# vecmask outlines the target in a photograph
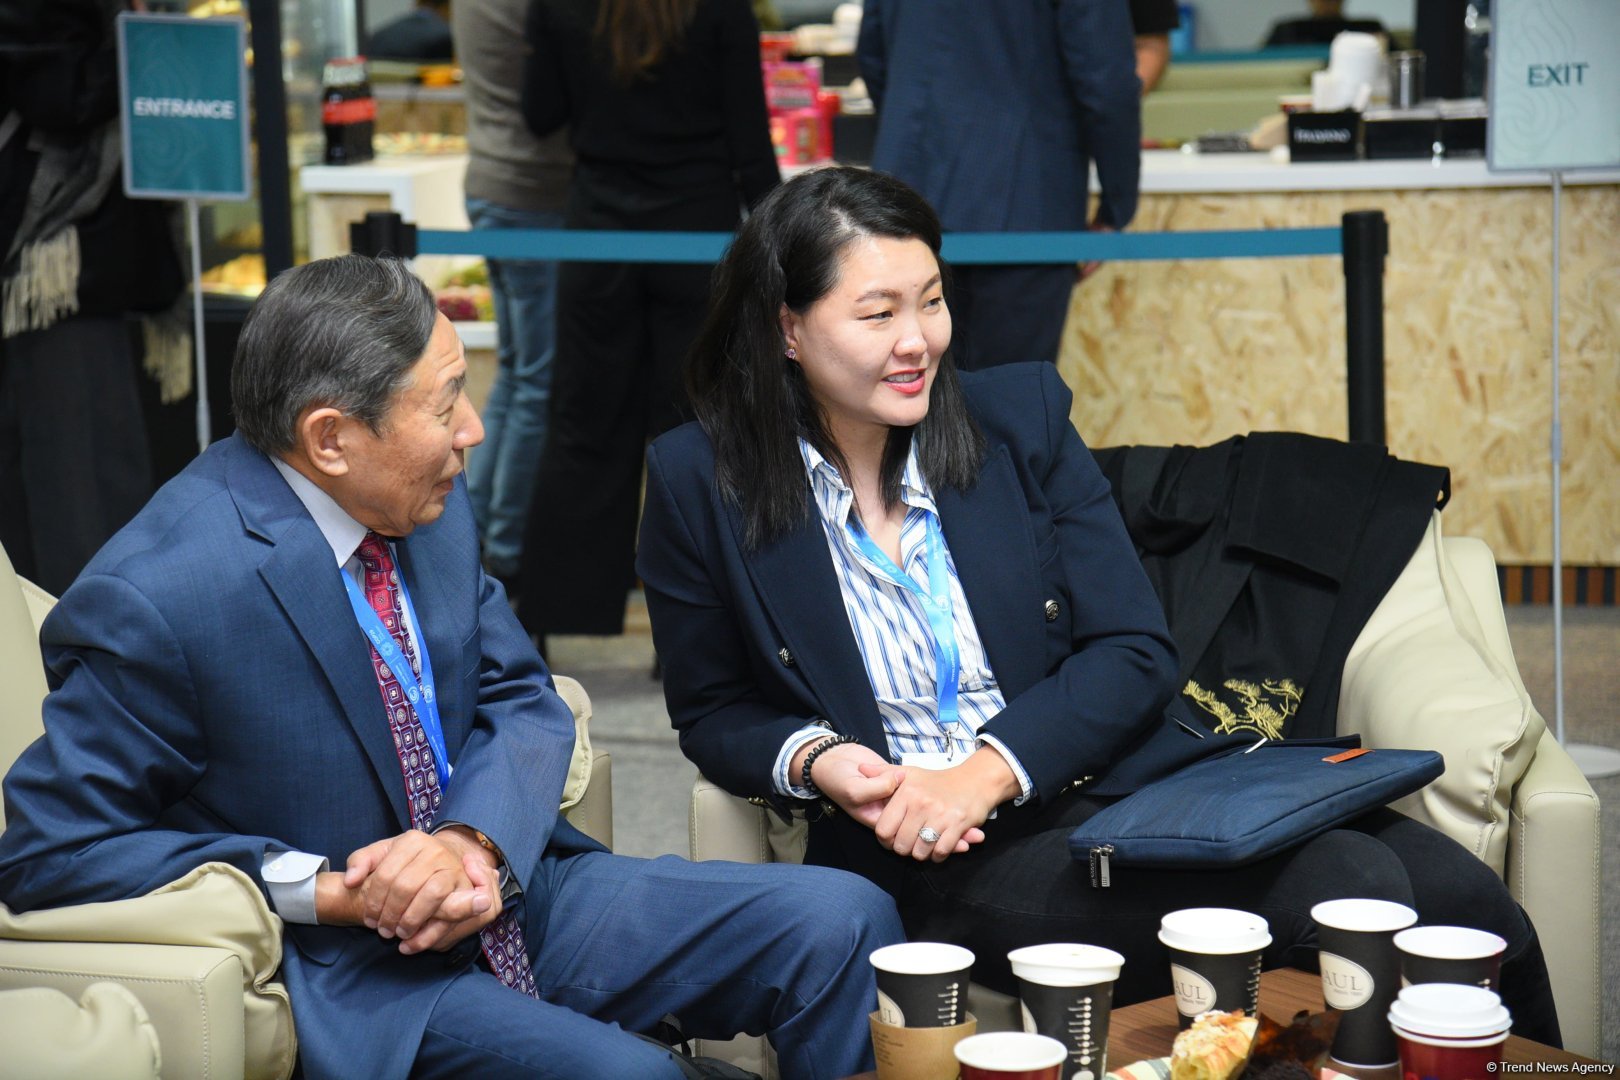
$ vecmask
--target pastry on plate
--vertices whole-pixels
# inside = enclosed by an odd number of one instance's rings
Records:
[[[1247,1060],[1258,1022],[1255,1018],[1245,1016],[1243,1009],[1229,1012],[1212,1011],[1200,1015],[1187,1030],[1180,1032],[1175,1039],[1170,1058],[1170,1080],[1233,1080],[1241,1071]]]

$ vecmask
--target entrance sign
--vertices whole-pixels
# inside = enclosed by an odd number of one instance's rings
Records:
[[[249,130],[244,21],[239,17],[202,18],[124,13],[117,20],[125,193],[132,197],[219,200],[243,200],[250,196]]]
[[[1488,163],[1491,170],[1561,170],[1620,167],[1620,3],[1615,0],[1492,0],[1490,99],[1488,115]]]

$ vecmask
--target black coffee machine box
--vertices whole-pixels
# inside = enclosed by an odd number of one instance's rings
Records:
[[[1291,162],[1350,160],[1357,159],[1361,154],[1361,114],[1353,110],[1330,112],[1296,112],[1288,114],[1288,131]]]
[[[1420,107],[1407,109],[1370,109],[1363,116],[1364,153],[1368,160],[1407,159],[1430,159],[1440,154],[1440,117],[1437,109]]]

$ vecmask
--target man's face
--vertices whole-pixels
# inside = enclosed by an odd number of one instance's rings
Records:
[[[426,350],[413,367],[410,385],[396,398],[377,435],[362,423],[350,420],[343,445],[349,470],[334,496],[347,512],[364,526],[388,536],[406,536],[416,527],[439,519],[456,475],[464,469],[464,450],[483,441],[483,426],[465,391],[467,365],[462,344],[451,323],[440,313]]]

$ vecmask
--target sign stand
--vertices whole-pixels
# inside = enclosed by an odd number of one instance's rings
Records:
[[[202,291],[200,285],[202,279],[200,218],[198,199],[186,199],[191,251],[191,268],[195,356],[196,429],[199,454],[206,450],[211,441],[211,413],[209,399]]]
[[[1620,774],[1620,749],[1565,741],[1563,622],[1561,362],[1561,205],[1565,171],[1620,166],[1620,114],[1612,107],[1620,91],[1620,5],[1608,0],[1495,0],[1492,20],[1487,141],[1488,164],[1492,171],[1549,170],[1552,194],[1551,281],[1552,300],[1550,461],[1551,469],[1553,630],[1556,737],[1588,779]]]
[[[196,425],[199,453],[207,449],[212,437],[204,327],[199,200],[246,200],[251,193],[244,21],[239,17],[199,17],[124,13],[117,19],[124,191],[130,197],[184,200],[190,236],[195,361]]]
[[[1552,587],[1555,699],[1555,736],[1582,773],[1590,780],[1620,774],[1620,750],[1592,744],[1567,742],[1565,733],[1563,621],[1561,468],[1562,462],[1561,398],[1561,298],[1560,287],[1562,172],[1555,169],[1551,174],[1552,204],[1552,322],[1551,377],[1552,391],[1550,449],[1552,481]]]

